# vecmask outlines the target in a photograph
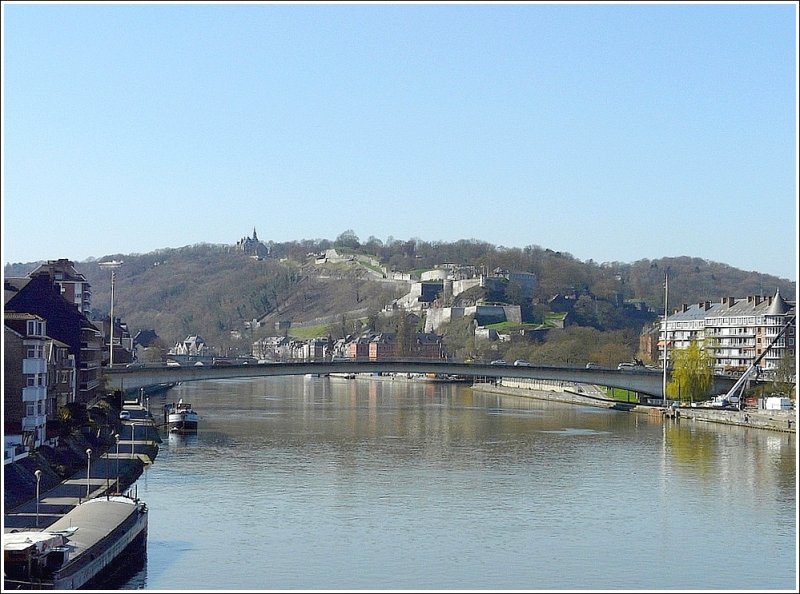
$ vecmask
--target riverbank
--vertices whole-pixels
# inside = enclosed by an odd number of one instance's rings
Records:
[[[59,447],[41,451],[15,462],[4,465],[4,533],[13,530],[46,528],[68,513],[83,501],[96,497],[125,492],[141,475],[145,466],[155,460],[161,440],[152,417],[145,407],[134,401],[124,403],[124,409],[129,411],[131,418],[118,424],[101,425],[88,439],[86,434],[79,433],[63,438]],[[59,472],[58,465],[69,462],[72,474],[65,478]],[[41,471],[38,488],[40,493],[37,499],[37,471]],[[103,439],[104,434],[110,434],[110,439]]]
[[[506,379],[496,383],[477,383],[472,386],[474,390],[587,406],[610,408],[636,414],[645,414],[680,419],[740,426],[791,433],[796,433],[797,411],[771,410],[748,408],[741,411],[705,408],[683,407],[675,409],[665,409],[659,406],[637,404],[607,398],[603,392],[591,386],[562,383],[547,384],[543,381],[526,388],[515,384],[519,381]]]

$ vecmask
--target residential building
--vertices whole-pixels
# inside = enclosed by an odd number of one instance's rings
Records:
[[[56,287],[57,286],[63,298],[76,306],[78,310],[88,318],[91,318],[92,309],[91,300],[91,286],[87,281],[84,275],[78,272],[71,261],[67,259],[50,260],[33,270],[27,277],[34,277],[40,275],[47,275]]]
[[[202,356],[210,354],[210,350],[201,336],[193,335],[188,337],[182,342],[177,343],[173,348],[169,350],[168,354],[173,355],[181,355]]]
[[[69,346],[62,342],[50,338],[47,344],[46,353],[48,373],[48,395],[47,412],[48,420],[56,419],[59,409],[77,401],[77,372],[74,355],[70,353]]]
[[[710,354],[716,372],[741,373],[759,357],[764,355],[759,364],[763,372],[768,375],[776,371],[787,357],[794,361],[796,349],[795,303],[786,301],[777,290],[775,295],[767,297],[755,295],[740,299],[725,297],[718,302],[707,301],[689,305],[684,305],[660,323],[659,344],[659,359],[664,361],[664,347],[666,343],[668,358],[671,351],[688,347],[694,341],[698,341]],[[786,332],[770,347],[772,342],[786,325]]]
[[[29,451],[42,445],[46,438],[47,404],[47,386],[48,374],[46,353],[48,340],[46,319],[34,314],[4,311],[4,341],[3,424],[4,436],[10,438],[15,437],[14,442]]]
[[[126,364],[132,362],[134,358],[134,342],[126,323],[119,318],[115,316],[114,320],[113,337],[113,360],[115,365]],[[103,360],[104,364],[110,363],[110,341],[112,337],[110,325],[110,318],[106,318],[102,320],[95,320],[94,324],[99,327],[103,334],[104,340],[104,355]]]
[[[57,274],[51,274],[45,269],[36,269],[40,271],[26,278],[8,278],[4,280],[4,311],[22,314],[33,314],[39,316],[47,322],[47,334],[67,347],[69,354],[73,355],[76,374],[77,401],[87,405],[93,403],[97,397],[101,395],[101,369],[103,350],[103,339],[101,331],[95,327],[74,299],[68,300],[63,297],[64,293],[63,288],[56,280]],[[86,289],[82,291],[85,298]]]

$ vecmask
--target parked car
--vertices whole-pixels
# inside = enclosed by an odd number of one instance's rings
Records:
[[[518,359],[514,361],[513,365],[516,366],[531,366],[533,365],[529,362],[525,360],[521,359]]]
[[[131,416],[129,411],[125,410],[124,410],[120,412],[119,416],[120,420],[130,420]]]
[[[491,361],[490,365],[506,365],[508,364],[505,360],[501,359],[497,359],[499,360],[495,360]]]
[[[588,362],[585,367],[587,369],[599,369],[602,367],[598,364],[593,362]]]

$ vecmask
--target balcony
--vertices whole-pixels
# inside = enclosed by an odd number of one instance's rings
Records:
[[[47,361],[43,358],[25,358],[23,360],[22,373],[27,375],[38,374],[44,374],[47,370]]]
[[[26,416],[22,418],[22,426],[23,432],[33,431],[46,425],[46,415],[40,415]]]
[[[29,386],[22,389],[22,398],[23,402],[30,403],[41,401],[45,400],[47,395],[47,386]]]

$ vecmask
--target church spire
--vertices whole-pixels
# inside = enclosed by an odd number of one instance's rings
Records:
[[[256,241],[258,240],[256,230],[254,226],[253,235],[253,240]]]

